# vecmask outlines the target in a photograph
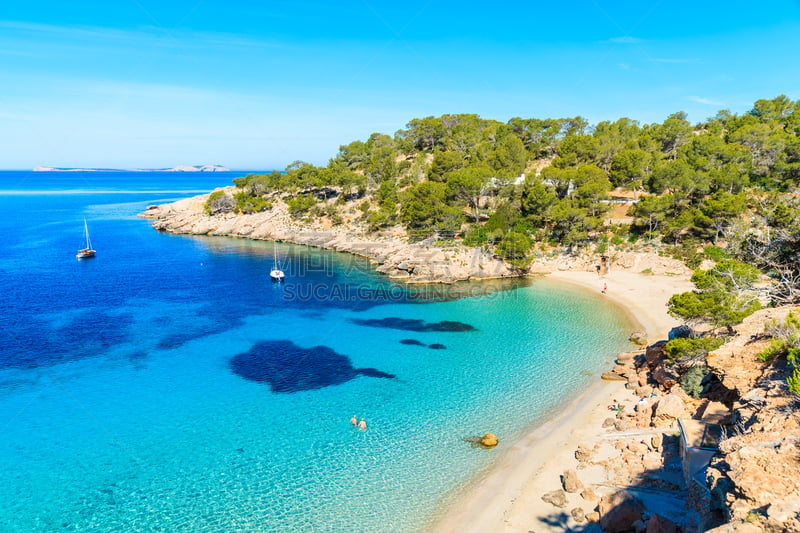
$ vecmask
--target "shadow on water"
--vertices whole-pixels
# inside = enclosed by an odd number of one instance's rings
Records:
[[[425,343],[415,339],[403,339],[399,341],[402,344],[407,345],[422,346],[426,346]]]
[[[420,332],[459,332],[476,331],[477,329],[472,325],[456,321],[443,321],[432,323],[424,321],[420,319],[407,319],[396,317],[389,317],[381,319],[351,319],[353,323],[362,326]]]
[[[318,346],[310,348],[303,348],[289,341],[264,341],[255,345],[248,351],[234,356],[229,363],[234,373],[247,380],[269,383],[272,392],[283,393],[291,393],[324,388],[330,386],[342,384],[361,375],[370,377],[391,379],[397,376],[372,368],[354,368],[347,356],[337,353],[327,346]]]
[[[414,339],[403,339],[399,341],[401,344],[425,347],[435,350],[440,350],[447,349],[445,345],[439,343],[435,343],[428,345],[418,340]]]

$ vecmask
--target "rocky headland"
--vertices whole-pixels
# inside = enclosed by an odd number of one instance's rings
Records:
[[[415,243],[410,243],[402,232],[371,233],[353,220],[334,225],[329,220],[301,221],[291,216],[285,203],[276,198],[272,209],[252,214],[238,214],[230,213],[211,215],[206,213],[204,208],[209,195],[202,195],[159,206],[151,206],[141,216],[154,220],[152,225],[157,230],[180,234],[233,236],[261,240],[269,240],[310,246],[351,253],[368,258],[376,265],[376,270],[395,279],[411,283],[451,283],[459,281],[517,277],[525,273],[482,249],[465,247],[458,244],[439,246],[431,239]]]
[[[210,193],[167,204],[151,206],[139,216],[153,220],[152,225],[156,230],[179,234],[227,236],[292,243],[350,253],[368,258],[376,265],[376,271],[397,280],[409,283],[451,283],[462,281],[519,277],[530,273],[542,275],[560,271],[599,272],[602,257],[594,253],[537,255],[526,269],[517,268],[483,248],[463,246],[456,241],[442,242],[432,238],[413,243],[400,227],[371,233],[352,212],[340,208],[341,220],[335,223],[325,216],[312,220],[298,218],[290,215],[288,207],[278,194],[272,196],[273,207],[265,211],[249,214],[223,213],[207,214],[205,208]],[[618,251],[613,253],[608,264],[603,265],[603,276],[613,267],[616,271],[648,274],[687,279],[691,272],[681,261],[659,255],[656,250],[644,251]],[[236,192],[234,186],[215,189],[231,196]]]

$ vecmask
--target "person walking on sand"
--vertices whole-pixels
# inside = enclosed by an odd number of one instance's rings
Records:
[[[356,426],[358,425],[358,421],[356,415],[354,414],[350,420],[351,425],[355,427]]]
[[[601,294],[605,294],[607,290],[607,285],[605,282],[603,288],[601,292],[603,293]]]
[[[367,425],[365,419],[363,418],[362,417],[358,425],[358,426],[361,431],[365,431],[367,429]]]

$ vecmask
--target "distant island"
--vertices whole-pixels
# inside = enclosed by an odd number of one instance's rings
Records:
[[[39,172],[75,172],[79,171],[84,172],[228,172],[230,169],[220,165],[201,165],[195,166],[183,165],[179,165],[171,168],[153,169],[117,169],[95,168],[63,168],[40,166],[35,167],[32,171]]]

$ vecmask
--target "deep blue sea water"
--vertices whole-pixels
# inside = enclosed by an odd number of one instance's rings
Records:
[[[448,499],[533,424],[557,410],[625,348],[631,326],[624,315],[598,295],[543,280],[408,289],[374,273],[362,258],[317,249],[229,238],[180,236],[158,233],[139,214],[147,205],[180,199],[224,185],[243,173],[60,173],[0,172],[0,414],[0,531],[332,531],[423,531]],[[489,431],[498,435],[502,444],[492,451],[473,448],[463,439]],[[77,262],[73,254],[82,246],[84,216],[98,257]],[[267,278],[275,248],[287,272],[287,283],[275,286]],[[365,417],[369,428],[362,433],[349,424],[351,416]]]

